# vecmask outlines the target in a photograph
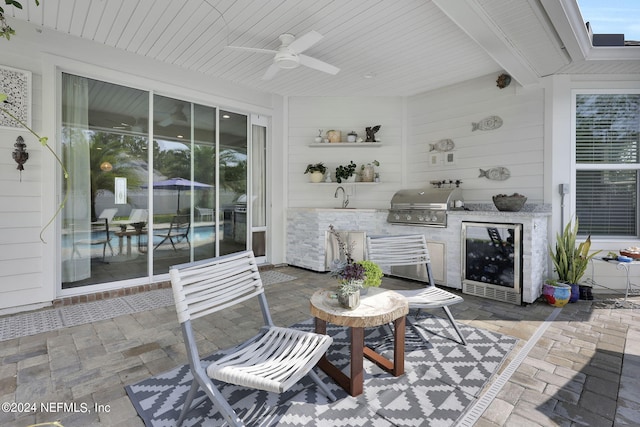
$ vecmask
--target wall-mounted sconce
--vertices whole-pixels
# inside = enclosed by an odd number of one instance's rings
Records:
[[[500,89],[502,89],[508,86],[511,82],[511,76],[504,73],[500,75],[496,81],[497,85]]]
[[[29,159],[29,154],[26,150],[26,145],[23,138],[20,136],[18,136],[14,145],[16,147],[12,154],[12,156],[15,162],[18,163],[17,170],[21,171],[20,172],[20,182],[21,180],[21,173],[24,169],[24,164]]]

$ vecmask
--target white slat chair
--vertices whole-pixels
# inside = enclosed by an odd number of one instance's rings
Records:
[[[434,282],[425,235],[401,235],[397,236],[367,236],[367,258],[384,267],[426,264],[429,282],[425,288],[414,290],[400,290],[396,291],[408,299],[410,309],[417,309],[419,314],[421,309],[443,308],[450,322],[461,340],[462,344],[466,345],[466,341],[447,306],[463,302],[463,298],[455,294],[437,287]]]
[[[272,321],[259,272],[252,250],[216,258],[170,267],[170,275],[178,318],[183,334],[191,371],[194,378],[178,421],[179,427],[189,411],[197,391],[201,387],[223,416],[229,425],[240,426],[245,425],[219,391],[211,379],[257,389],[278,393],[286,391],[303,377],[308,374],[332,402],[336,398],[312,369],[326,352],[333,340],[330,336],[275,326]],[[265,326],[257,335],[234,348],[232,352],[204,367],[201,362],[190,321],[233,306],[255,297],[258,297]]]

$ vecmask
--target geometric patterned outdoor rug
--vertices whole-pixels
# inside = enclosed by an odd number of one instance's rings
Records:
[[[457,343],[449,321],[423,313],[418,321],[410,315],[407,319],[405,354],[405,374],[396,378],[364,359],[365,374],[364,393],[357,397],[351,397],[320,370],[315,370],[338,398],[335,402],[329,402],[308,377],[283,394],[278,394],[246,389],[232,385],[220,385],[222,393],[247,426],[307,426],[311,425],[360,426],[451,426],[460,418],[475,400],[486,383],[498,370],[505,358],[517,343],[518,339],[458,323],[467,340],[466,346]],[[126,387],[130,399],[146,426],[173,426],[178,417],[192,377],[186,364],[165,373]],[[349,360],[349,338],[345,328],[327,323],[327,331],[335,340],[329,351],[329,359],[347,373]],[[188,414],[182,426],[213,426],[224,425],[220,415],[206,398],[203,403]],[[392,359],[392,336],[388,325],[364,330],[367,346]],[[292,326],[299,329],[313,331],[313,319]],[[206,359],[214,360],[223,354],[219,351]]]

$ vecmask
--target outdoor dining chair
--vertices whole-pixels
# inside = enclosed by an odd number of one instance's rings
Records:
[[[162,237],[162,240],[155,246],[154,250],[156,249],[168,240],[171,244],[174,250],[177,251],[175,244],[185,239],[190,246],[189,236],[190,226],[190,215],[176,215],[171,219],[170,228],[165,233],[155,234],[158,237]]]
[[[258,268],[252,251],[245,251],[210,259],[171,267],[170,276],[178,318],[182,331],[193,380],[177,424],[181,425],[190,409],[197,392],[201,387],[230,426],[240,426],[245,425],[211,379],[245,387],[279,393],[285,392],[307,374],[332,402],[336,398],[312,369],[334,341],[330,336],[275,326],[272,321]],[[191,324],[191,320],[229,308],[255,297],[261,308],[264,326],[257,335],[241,344],[207,366],[200,358]]]
[[[409,303],[409,308],[418,310],[417,317],[422,309],[442,308],[463,344],[466,345],[466,340],[458,327],[448,306],[463,302],[463,298],[455,294],[437,287],[434,282],[425,235],[416,235],[380,236],[367,236],[367,258],[383,267],[414,265],[425,264],[428,277],[428,284],[424,289],[410,290],[397,290],[397,292],[406,297]]]
[[[107,208],[106,210],[105,208],[97,218],[97,220],[106,219],[108,223],[112,223],[112,220],[118,210],[117,208]]]
[[[128,219],[111,221],[109,222],[113,225],[117,225],[125,229],[129,226],[138,223],[143,223],[147,222],[148,218],[148,209],[133,208],[130,212]]]
[[[102,246],[103,250],[102,255],[102,262],[105,262],[107,244],[111,250],[111,254],[113,257],[114,253],[111,243],[111,239],[112,237],[109,228],[109,220],[106,218],[100,218],[90,224],[89,238],[78,240],[74,245],[74,252],[78,251],[76,245]]]

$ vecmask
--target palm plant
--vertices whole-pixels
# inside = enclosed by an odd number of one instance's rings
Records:
[[[137,188],[142,182],[135,170],[127,160],[127,156],[124,153],[121,146],[123,137],[119,136],[115,136],[105,132],[97,132],[91,137],[90,148],[89,164],[90,177],[90,198],[91,216],[93,220],[97,217],[96,206],[96,200],[99,193],[103,191],[115,192],[114,183],[114,177],[123,177],[127,178],[129,188]],[[113,168],[105,169],[100,167],[107,162]]]

